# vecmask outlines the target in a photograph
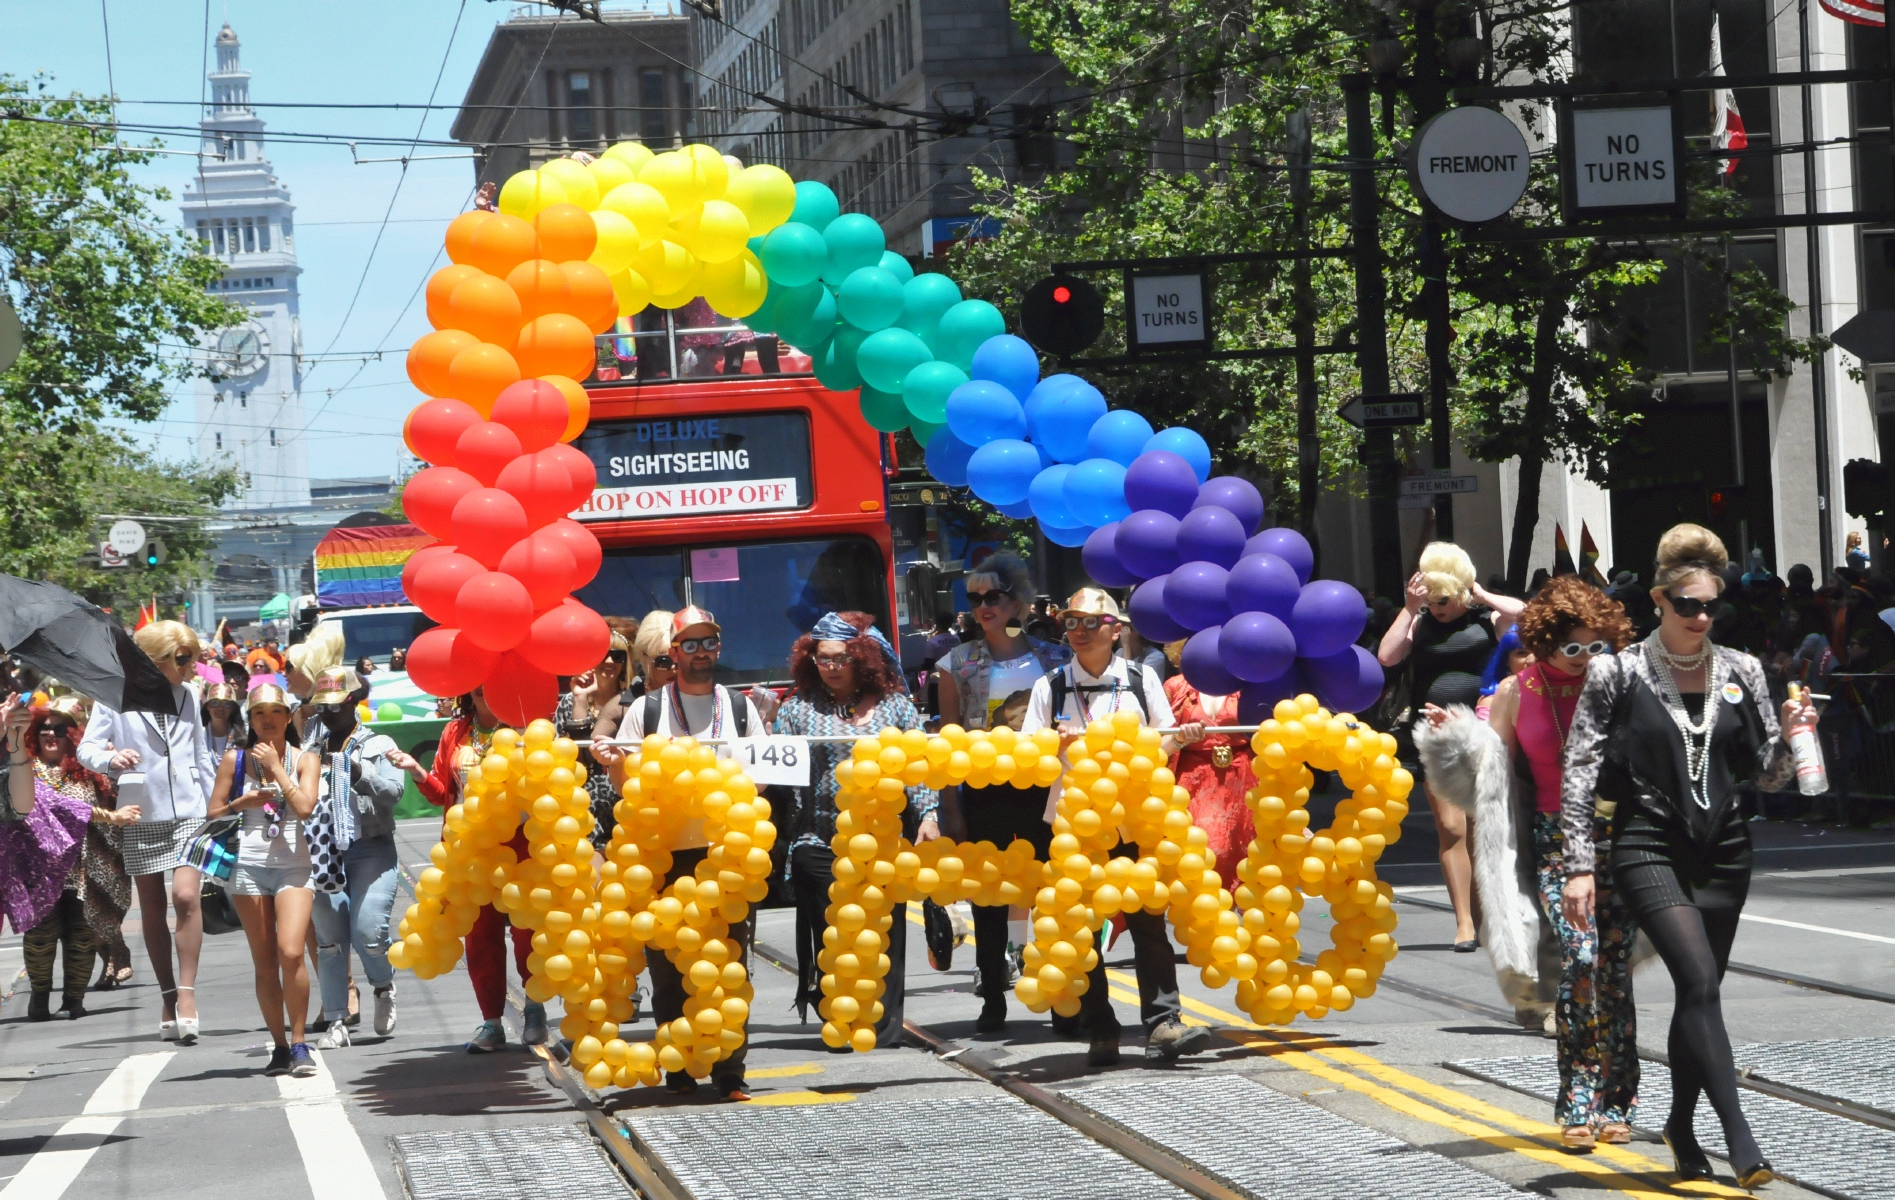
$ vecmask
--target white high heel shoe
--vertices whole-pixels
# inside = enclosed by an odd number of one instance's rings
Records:
[[[174,1020],[161,1020],[160,1031],[161,1041],[178,1041],[178,1022]],[[170,997],[176,997],[175,989],[161,991],[161,996]]]
[[[177,1041],[183,1046],[195,1045],[199,1037],[199,1021],[197,1017],[184,1018],[180,1015],[176,1021],[177,1033]],[[186,986],[180,986],[179,991],[194,991],[194,987]]]

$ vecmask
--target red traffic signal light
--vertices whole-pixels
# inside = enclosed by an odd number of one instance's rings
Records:
[[[1064,285],[1054,286],[1052,294],[1054,302],[1061,305],[1067,304],[1072,299],[1072,293],[1070,289]]]
[[[1024,297],[1021,314],[1021,330],[1026,339],[1040,350],[1062,358],[1076,355],[1096,342],[1103,331],[1104,315],[1102,298],[1089,283],[1071,275],[1054,275],[1035,284]]]

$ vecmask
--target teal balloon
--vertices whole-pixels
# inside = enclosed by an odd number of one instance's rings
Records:
[[[945,274],[930,272],[916,275],[903,284],[903,313],[897,324],[931,343],[942,315],[963,299],[958,285]]]
[[[759,235],[748,238],[746,242],[746,246],[752,253],[760,255],[763,243],[767,235]]]
[[[857,351],[857,365],[865,385],[879,391],[900,396],[909,371],[933,358],[926,344],[911,332],[897,328],[889,328],[870,334]]]
[[[821,234],[813,226],[793,221],[777,227],[765,237],[759,257],[769,281],[791,287],[804,285],[819,279],[828,261],[828,247]]]
[[[927,423],[917,419],[910,420],[909,427],[918,444],[925,449],[930,443],[934,434],[946,426]]]
[[[884,392],[864,385],[860,393],[860,405],[863,416],[870,426],[880,432],[892,433],[908,426],[911,419],[900,394]]]
[[[815,359],[814,373],[823,386],[833,391],[843,392],[855,390],[863,385],[857,364],[857,350],[868,333],[848,323],[837,323],[834,335],[822,355]]]
[[[965,370],[970,370],[975,352],[987,339],[1006,333],[1004,317],[995,306],[984,300],[972,299],[959,302],[943,312],[931,343],[935,357],[953,363]]]
[[[968,375],[950,363],[931,361],[915,366],[904,379],[902,390],[904,401],[915,420],[934,425],[946,424],[946,403],[948,395],[956,388],[969,381]]]
[[[837,298],[839,311],[843,317],[858,328],[871,332],[893,326],[901,315],[903,300],[902,281],[886,270],[877,266],[859,268],[849,274],[840,287]]]
[[[796,184],[795,189],[797,199],[790,218],[791,222],[803,224],[821,233],[840,213],[840,204],[833,191],[821,182],[804,181]]]
[[[794,321],[779,325],[778,334],[792,346],[816,357],[815,353],[831,339],[835,332],[837,311],[834,299],[818,282],[812,286],[820,293],[810,312],[798,316]]]
[[[886,247],[885,236],[878,222],[864,214],[851,213],[838,216],[824,230],[822,236],[826,244],[827,264],[822,273],[824,281],[838,287],[853,272],[862,268],[878,266]]]
[[[904,256],[892,250],[888,250],[883,253],[878,266],[896,276],[903,283],[914,277],[915,273],[912,266]]]

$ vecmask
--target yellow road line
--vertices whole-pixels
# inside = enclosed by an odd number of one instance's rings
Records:
[[[850,1093],[826,1093],[811,1091],[793,1091],[756,1097],[739,1103],[746,1105],[768,1107],[827,1104],[853,1101],[857,1097]]]
[[[780,1078],[822,1073],[826,1069],[813,1063],[801,1063],[789,1065],[757,1069],[746,1069],[746,1079],[757,1079]]]

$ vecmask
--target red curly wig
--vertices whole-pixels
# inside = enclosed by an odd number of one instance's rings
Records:
[[[1589,628],[1620,651],[1632,640],[1633,630],[1622,604],[1573,575],[1561,575],[1548,581],[1525,607],[1518,618],[1517,627],[1521,642],[1540,661],[1548,661],[1575,628]]]
[[[854,666],[857,687],[865,697],[876,699],[906,691],[905,680],[898,666],[890,663],[879,642],[865,634],[844,643]],[[815,648],[819,640],[812,634],[804,634],[793,644],[789,660],[790,673],[797,693],[807,698],[820,697],[828,692],[814,660]],[[874,625],[874,617],[862,611],[843,611],[836,614],[858,629],[867,630]]]
[[[108,780],[84,767],[77,758],[76,750],[84,731],[83,727],[67,714],[44,707],[32,709],[33,715],[24,736],[24,745],[30,757],[37,760],[38,739],[41,731],[56,720],[65,723],[71,731],[65,755],[60,764],[61,771],[67,778],[89,782],[102,799],[113,795],[113,786]]]

